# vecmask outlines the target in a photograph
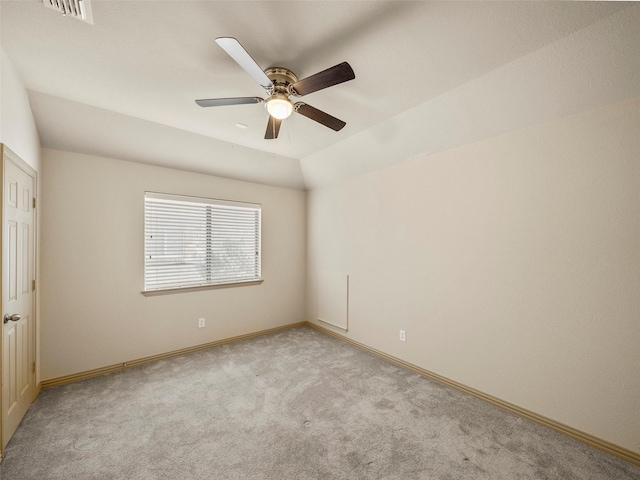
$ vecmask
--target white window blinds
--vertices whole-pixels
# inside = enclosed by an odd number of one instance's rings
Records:
[[[261,205],[146,192],[145,197],[145,291],[227,284],[260,280],[261,274]]]

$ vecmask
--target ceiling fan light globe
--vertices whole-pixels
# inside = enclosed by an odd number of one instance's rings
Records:
[[[268,99],[265,106],[269,114],[274,118],[282,120],[288,118],[293,112],[294,106],[290,100],[284,96],[274,96]]]

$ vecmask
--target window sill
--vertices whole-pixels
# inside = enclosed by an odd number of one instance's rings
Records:
[[[152,296],[172,294],[186,292],[194,292],[215,289],[229,288],[247,286],[263,284],[263,279],[258,280],[254,280],[212,285],[205,285],[189,287],[180,287],[142,291],[141,294],[145,296]]]

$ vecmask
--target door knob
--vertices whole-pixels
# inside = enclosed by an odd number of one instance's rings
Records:
[[[20,314],[16,314],[8,315],[10,314],[5,314],[3,323],[9,323],[7,322],[12,321],[16,322],[20,320],[21,319],[21,315]]]

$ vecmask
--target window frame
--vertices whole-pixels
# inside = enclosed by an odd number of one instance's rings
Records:
[[[235,201],[194,196],[145,191],[143,198],[143,288],[141,292],[144,296],[172,293],[255,285],[263,283],[262,272],[262,205],[258,203]],[[181,202],[198,206],[209,206],[222,208],[231,206],[230,212],[235,208],[257,212],[257,225],[253,228],[257,228],[257,275],[249,279],[239,279],[219,281],[211,281],[198,284],[194,284],[163,286],[151,286],[147,285],[148,267],[147,234],[148,230],[147,211],[147,199]],[[210,224],[204,227],[207,229],[205,244],[209,245],[213,236],[213,231]],[[211,257],[207,254],[206,266],[207,272],[212,271]]]

